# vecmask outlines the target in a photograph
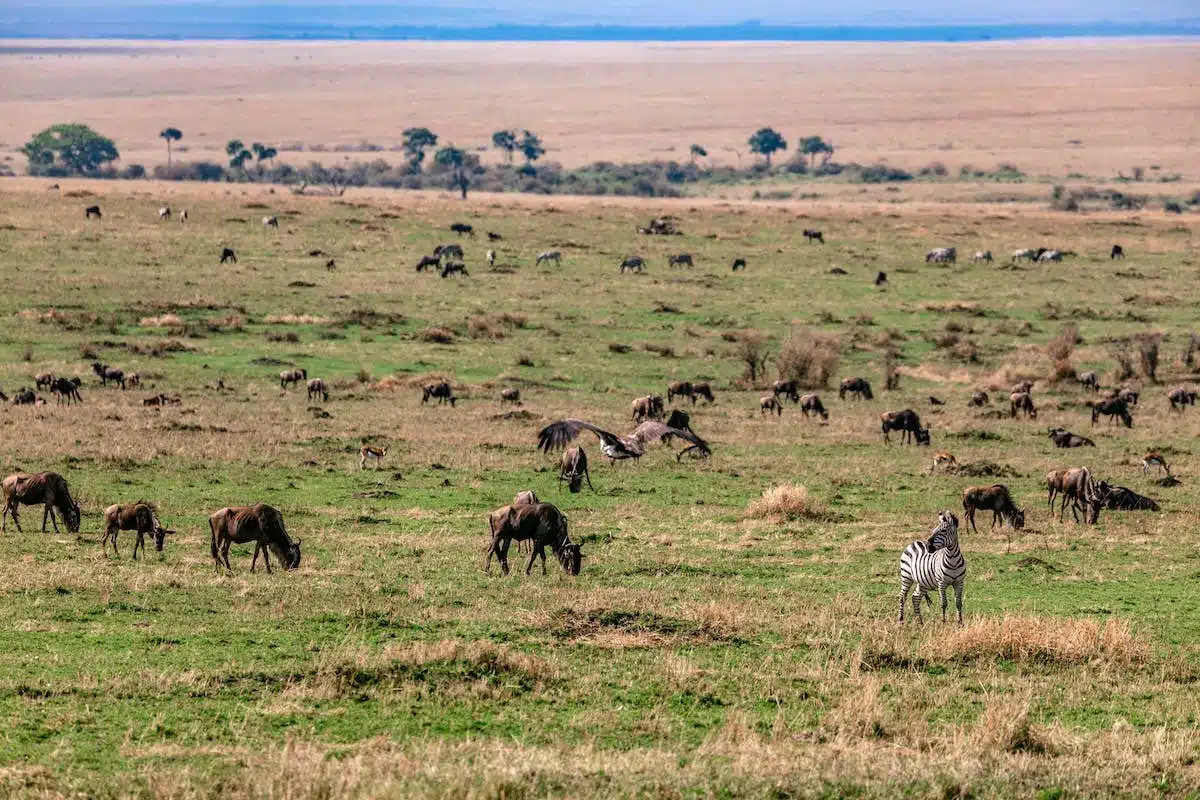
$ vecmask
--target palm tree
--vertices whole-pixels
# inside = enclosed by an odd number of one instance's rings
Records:
[[[183,135],[179,129],[173,127],[169,127],[164,129],[160,132],[159,136],[165,140],[167,144],[168,158],[168,168],[171,168],[172,158],[172,142],[181,140]]]

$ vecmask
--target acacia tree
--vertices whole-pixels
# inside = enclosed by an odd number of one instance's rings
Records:
[[[260,174],[262,170],[262,162],[266,160],[271,160],[275,158],[277,154],[277,150],[275,148],[256,142],[252,144],[251,148],[256,159]]]
[[[403,147],[416,171],[419,172],[427,149],[436,146],[438,139],[437,135],[427,128],[421,127],[407,128],[403,133]]]
[[[798,146],[798,151],[809,157],[811,166],[815,166],[816,156],[824,154],[827,159],[833,155],[834,151],[832,144],[826,142],[819,136],[811,136],[803,138]]]
[[[690,163],[694,164],[696,159],[709,156],[707,150],[702,146],[698,144],[692,144],[689,149],[690,153]]]
[[[764,156],[768,168],[770,167],[772,154],[777,151],[786,150],[787,144],[783,136],[770,127],[763,127],[756,132],[747,140],[751,151]]]
[[[540,137],[528,130],[524,130],[518,146],[526,160],[526,166],[532,169],[532,164],[546,152]]]
[[[119,158],[119,153],[112,140],[97,133],[84,124],[58,124],[45,129],[34,136],[20,151],[28,158],[28,172],[32,175],[62,176],[66,175],[93,174],[109,163]]]
[[[168,170],[171,166],[172,162],[172,142],[181,140],[183,136],[182,132],[178,129],[173,127],[164,128],[158,136],[166,141],[168,156]]]
[[[494,132],[491,140],[494,148],[500,150],[504,153],[505,162],[511,165],[515,151],[518,149],[518,140],[515,132],[510,130],[502,130]]]
[[[234,169],[241,170],[244,177],[248,178],[245,167],[245,163],[252,158],[251,152],[245,148],[243,142],[239,139],[232,139],[227,142],[226,148],[226,152],[230,157],[229,165]]]
[[[460,190],[463,200],[467,198],[469,183],[465,170],[467,156],[464,151],[451,145],[437,151],[434,158],[435,163],[453,171],[451,185]]]

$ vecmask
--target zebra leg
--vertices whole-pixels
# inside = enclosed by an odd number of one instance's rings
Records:
[[[963,597],[964,585],[961,580],[954,585],[955,595],[955,602],[957,611],[958,623],[960,627],[964,625],[963,614]]]
[[[901,587],[899,597],[899,611],[898,622],[904,623],[904,614],[907,597],[912,586],[911,581],[902,578],[901,583]]]
[[[945,584],[940,582],[938,589],[941,602],[942,619],[943,625],[946,621],[947,610],[948,602],[948,597]]]
[[[923,624],[923,622],[920,611],[920,605],[924,590],[923,588],[918,585],[912,597],[914,616],[918,624]]]

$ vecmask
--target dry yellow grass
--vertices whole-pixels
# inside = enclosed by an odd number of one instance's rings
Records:
[[[1185,40],[1072,40],[957,44],[766,43],[752,44],[179,43],[95,44],[63,56],[20,50],[30,43],[12,42],[0,61],[1,151],[14,153],[34,131],[60,121],[87,122],[116,140],[127,162],[162,163],[166,155],[157,131],[170,124],[185,132],[177,158],[223,160],[228,138],[331,148],[367,142],[394,148],[408,125],[430,125],[445,141],[472,147],[488,144],[492,131],[509,126],[540,132],[550,149],[546,158],[572,165],[601,160],[687,159],[688,145],[701,142],[719,164],[750,160],[745,139],[760,125],[774,125],[790,139],[817,133],[836,143],[839,159],[917,167],[933,161],[991,169],[999,162],[1012,162],[1029,172],[1059,176],[1072,172],[1109,177],[1138,165],[1194,176],[1200,173],[1200,150],[1194,142],[1196,43]],[[282,161],[341,160],[343,153],[281,152]]]
[[[747,515],[753,518],[784,520],[807,519],[822,519],[827,513],[825,506],[811,496],[809,491],[804,485],[784,484],[770,487],[764,491],[761,497],[751,502],[747,509]]]

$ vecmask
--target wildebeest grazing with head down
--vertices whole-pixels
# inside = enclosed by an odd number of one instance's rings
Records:
[[[825,243],[822,232],[820,230],[810,229],[804,229],[803,235],[809,244],[816,242]]]
[[[1062,521],[1066,505],[1069,500],[1072,505],[1073,517],[1076,522],[1080,522],[1080,511],[1083,515],[1083,523],[1094,525],[1097,521],[1111,487],[1104,481],[1096,481],[1087,467],[1067,469],[1063,474],[1061,481],[1061,500],[1059,521]]]
[[[1171,410],[1183,412],[1185,406],[1189,405],[1194,406],[1197,398],[1197,392],[1181,387],[1176,387],[1167,394]]]
[[[310,402],[318,399],[323,402],[328,400],[329,394],[326,383],[321,378],[315,378],[307,381],[307,397]]]
[[[581,489],[583,481],[586,480],[590,489],[595,490],[591,483],[586,452],[579,446],[574,446],[565,450],[560,460],[560,471],[558,479],[560,483],[565,480],[571,493],[578,493]],[[535,498],[533,502],[537,502]]]
[[[256,543],[250,571],[254,573],[259,553],[262,553],[267,573],[271,572],[270,553],[274,553],[288,571],[297,569],[301,561],[301,539],[291,540],[286,530],[282,516],[278,510],[270,506],[261,503],[250,506],[223,508],[210,516],[211,541],[211,554],[218,570],[223,566],[230,572],[229,550],[232,544]]]
[[[447,262],[442,268],[440,275],[443,279],[447,278],[457,273],[466,276],[470,276],[465,264],[456,262]]]
[[[279,374],[281,388],[286,389],[308,379],[306,369],[301,368],[299,369],[281,371]]]
[[[1010,416],[1015,418],[1019,412],[1025,414],[1029,419],[1037,419],[1037,411],[1033,401],[1032,396],[1029,392],[1018,392],[1010,395]]]
[[[467,235],[474,238],[475,234],[473,226],[463,223],[457,223],[457,222],[450,225],[450,230],[460,236]]]
[[[957,252],[955,247],[940,247],[932,250],[927,253],[925,259],[926,263],[956,263],[957,257]]]
[[[659,419],[663,416],[664,410],[664,403],[663,398],[659,395],[653,394],[647,396],[635,399],[632,403],[632,418],[634,422],[640,422],[646,419]]]
[[[521,405],[521,395],[520,390],[514,387],[510,387],[502,390],[500,394],[500,404],[508,403],[514,405]]]
[[[535,266],[539,266],[544,262],[554,261],[557,266],[561,266],[561,253],[555,250],[541,252],[535,259]]]
[[[829,415],[819,395],[815,394],[805,394],[800,399],[800,407],[801,411],[806,418],[813,414],[820,416],[823,421],[828,421]]]
[[[126,379],[123,371],[98,362],[92,362],[91,366],[94,372],[102,380],[102,386],[106,386],[109,381],[119,384],[123,390],[126,389]]]
[[[85,218],[88,219],[94,217],[98,219],[102,218],[101,209],[97,204],[86,208],[85,211]]]
[[[236,255],[233,249],[225,247],[222,251],[220,262],[221,265],[231,262],[237,265],[238,261]]]
[[[1114,244],[1110,252],[1110,260],[1119,258],[1124,260],[1125,254],[1123,247],[1119,244]]]
[[[441,261],[439,256],[423,256],[416,265],[415,271],[422,272],[431,267],[435,271],[441,268]]]
[[[545,546],[549,546],[567,574],[578,575],[581,568],[582,553],[580,545],[570,542],[566,517],[553,505],[545,503],[524,503],[499,508],[490,514],[488,520],[492,540],[485,561],[485,571],[489,571],[493,554],[497,557],[504,575],[509,573],[507,554],[512,541],[532,540],[532,551],[526,570],[527,576],[531,573],[534,562],[540,555],[544,574],[546,573]]]
[[[778,399],[773,395],[768,395],[760,398],[760,414],[765,414],[774,413],[778,416],[782,416],[782,405]]]
[[[465,255],[461,245],[454,243],[440,244],[434,248],[433,255],[441,259],[449,260],[455,258],[464,259]]]
[[[645,267],[645,259],[640,256],[634,255],[625,258],[620,265],[619,272],[623,273],[627,271],[635,271],[639,273],[643,271]]]
[[[436,399],[440,405],[448,402],[453,407],[455,406],[456,398],[453,393],[451,384],[447,381],[440,381],[440,382],[428,384],[422,388],[423,395],[421,403],[424,404],[431,399]]]
[[[798,382],[794,380],[776,380],[773,385],[773,395],[777,397],[781,395],[790,400],[794,403],[798,403],[800,399]]]
[[[503,240],[503,236],[499,233],[490,231],[487,232],[487,237],[489,241],[499,241]]]
[[[114,554],[119,557],[117,546],[118,532],[124,530],[137,532],[133,550],[133,558],[137,560],[139,548],[145,552],[145,535],[152,535],[156,551],[163,552],[166,536],[176,532],[164,528],[158,519],[154,507],[145,501],[127,504],[113,504],[105,510],[105,528],[102,540],[102,547],[107,558],[107,545],[111,541]]]
[[[1088,403],[1092,411],[1091,418],[1093,427],[1101,415],[1108,416],[1110,425],[1114,420],[1118,416],[1127,428],[1132,427],[1132,417],[1129,412],[1127,402],[1120,397],[1116,397]]]
[[[977,510],[993,510],[992,529],[1001,521],[1016,529],[1024,528],[1024,512],[1017,508],[1006,486],[999,484],[989,486],[980,486],[968,487],[963,491],[962,500],[965,516],[976,533],[975,514]]]
[[[1093,371],[1086,371],[1080,373],[1077,377],[1078,382],[1085,388],[1092,390],[1094,392],[1099,391],[1099,379],[1097,373]]]
[[[901,443],[914,443],[926,446],[930,444],[929,432],[927,428],[922,428],[919,416],[909,408],[901,411],[883,413],[880,417],[883,436],[886,443],[890,443],[889,431],[901,431]]]
[[[6,530],[7,517],[11,516],[20,532],[19,505],[44,505],[42,532],[46,532],[47,517],[53,525],[55,532],[59,531],[55,511],[61,516],[69,532],[78,534],[81,514],[79,506],[71,497],[67,483],[61,475],[53,472],[44,472],[31,475],[17,474],[7,476],[0,484],[3,492],[4,504],[3,513],[0,517],[0,530]]]
[[[847,394],[859,399],[873,400],[873,395],[870,384],[866,379],[859,377],[855,377],[842,380],[839,387],[839,399],[844,400]]]

